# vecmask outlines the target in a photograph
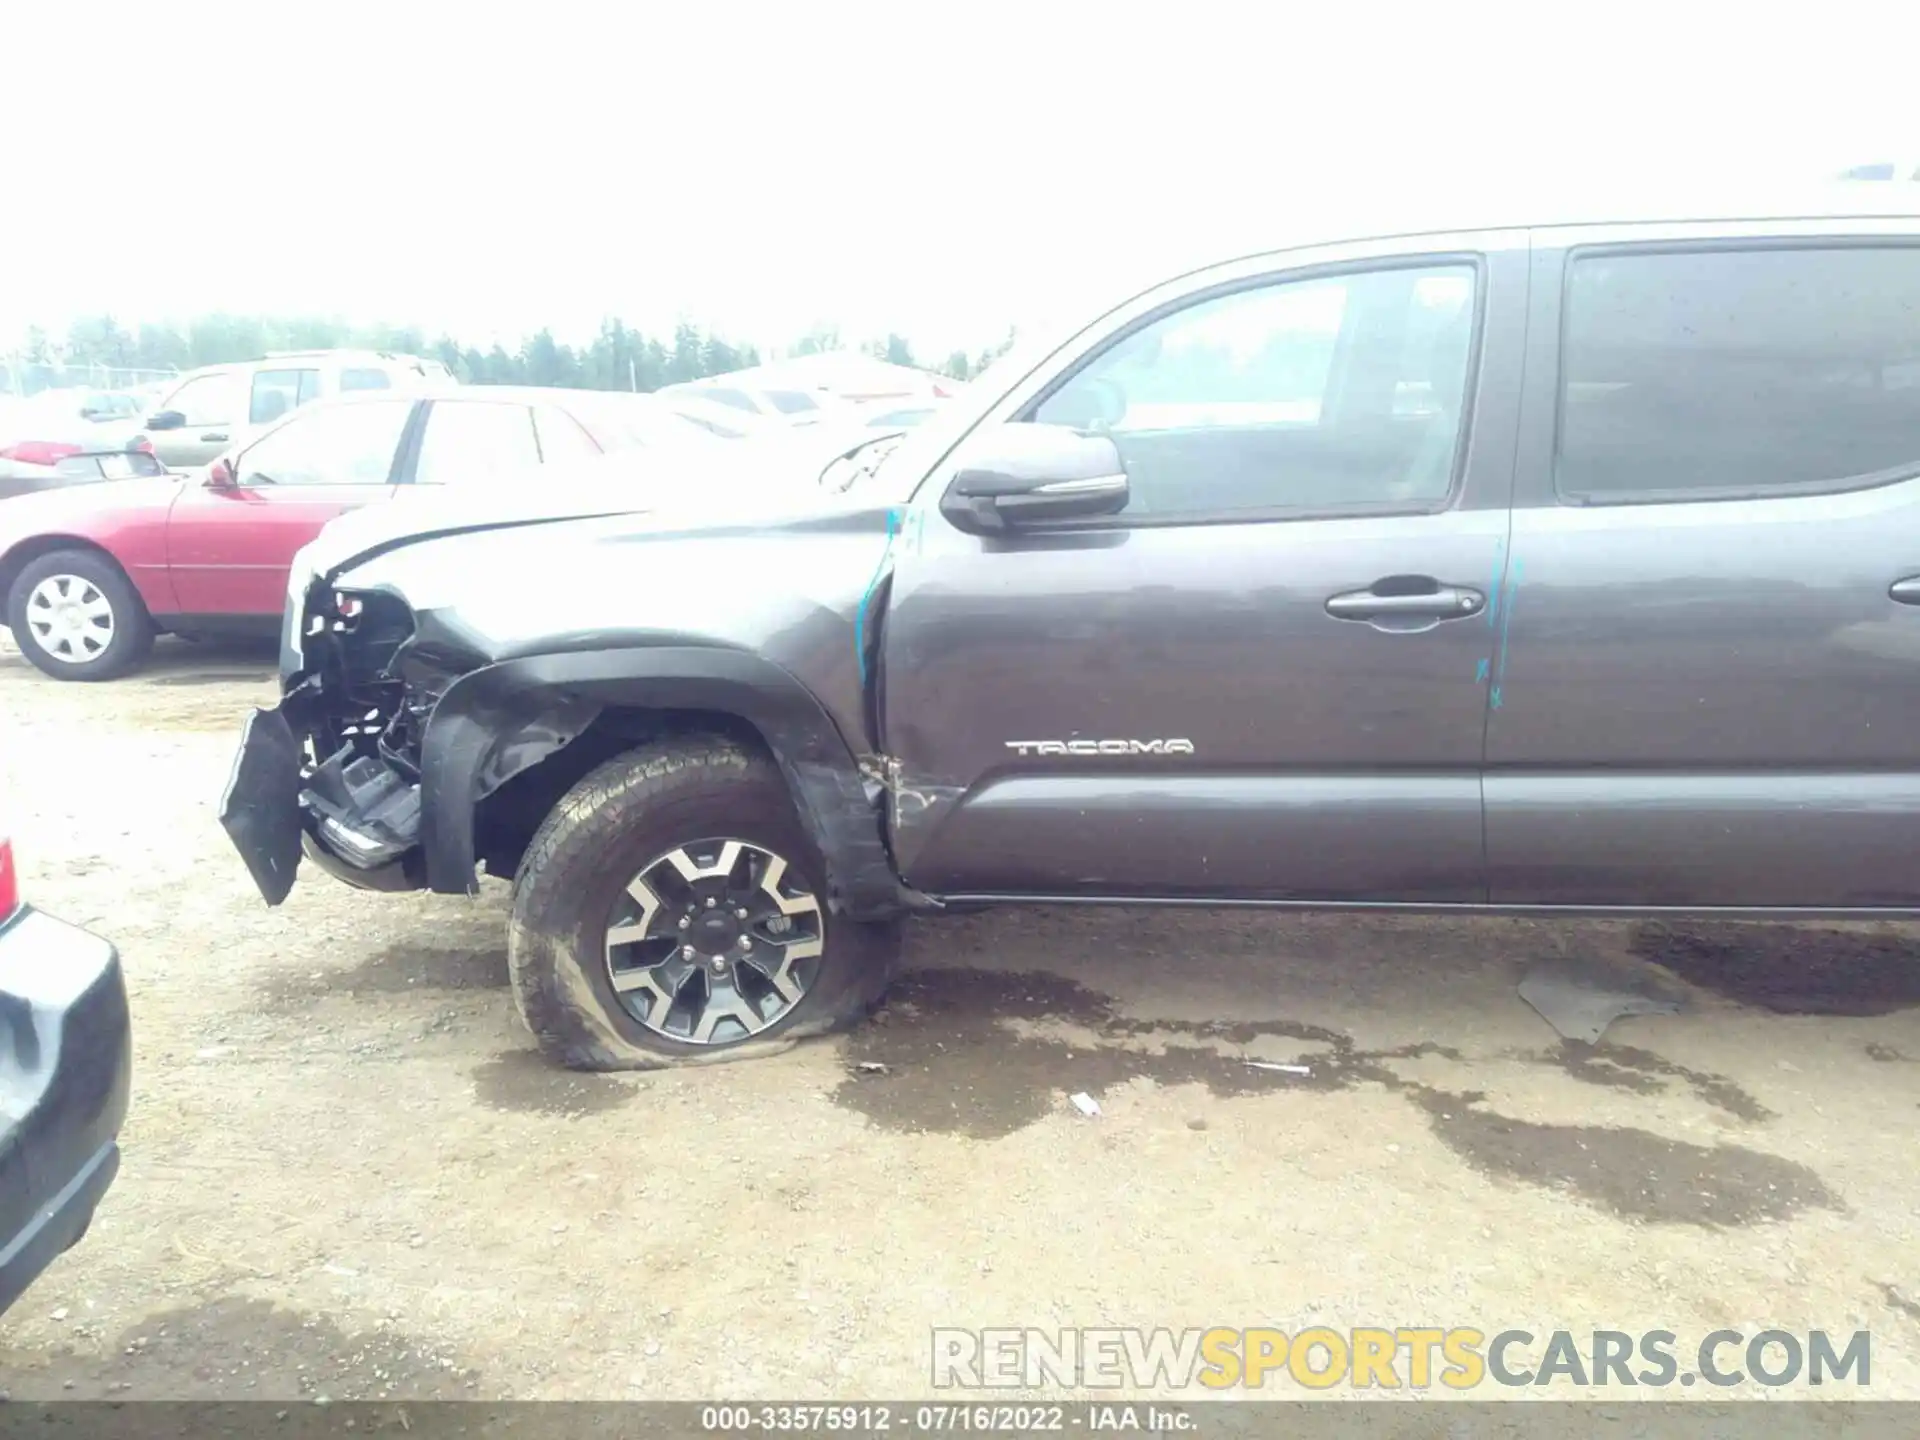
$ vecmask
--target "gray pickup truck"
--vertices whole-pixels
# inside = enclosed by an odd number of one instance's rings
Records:
[[[855,1018],[885,986],[904,916],[999,902],[1186,904],[1559,913],[1914,914],[1920,904],[1920,213],[1913,199],[1858,185],[1816,204],[1580,217],[1492,228],[1330,234],[1181,274],[1057,335],[1027,340],[922,428],[862,445],[781,489],[689,473],[681,499],[623,513],[532,515],[315,544],[288,595],[282,702],[250,717],[221,813],[269,904],[286,898],[302,858],[360,887],[469,893],[480,870],[514,881],[508,949],[518,1007],[546,1052],[570,1067],[635,1067],[748,1053]]]

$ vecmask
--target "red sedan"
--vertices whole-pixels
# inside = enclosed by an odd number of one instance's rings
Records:
[[[697,407],[615,392],[467,386],[452,392],[419,396],[377,392],[312,403],[246,438],[202,472],[68,485],[0,501],[0,587],[6,624],[27,659],[57,679],[105,680],[125,673],[142,661],[158,632],[197,636],[274,633],[282,613],[291,559],[332,517],[395,496],[404,485],[476,484],[536,466],[638,447],[706,446],[743,433]]]

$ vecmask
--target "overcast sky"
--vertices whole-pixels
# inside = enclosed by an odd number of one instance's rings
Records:
[[[769,347],[829,320],[854,337],[900,329],[927,355],[984,344],[1060,297],[1138,277],[1178,238],[1271,213],[1277,227],[1357,189],[1497,199],[1505,209],[1543,183],[1802,176],[1920,149],[1913,74],[1920,23],[1897,7],[1795,6],[1790,29],[1756,6],[1326,5],[1323,18],[1259,0],[1183,0],[728,3],[724,0],[381,0],[90,3],[0,2],[0,52],[6,55],[0,339],[104,309],[129,322],[227,308],[415,323],[481,344],[548,324],[570,339],[612,313],[649,328],[682,316]]]

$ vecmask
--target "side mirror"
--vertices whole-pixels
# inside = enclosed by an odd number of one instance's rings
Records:
[[[184,413],[176,410],[161,410],[147,417],[144,428],[151,430],[170,430],[183,428],[187,422]]]
[[[941,513],[958,528],[970,534],[997,535],[1030,523],[1112,515],[1124,509],[1129,499],[1129,486],[1120,455],[1110,438],[1053,425],[1023,422],[1006,424],[977,454],[966,458],[941,499]]]
[[[209,467],[204,483],[206,488],[215,489],[237,489],[237,482],[233,466],[229,460],[222,458],[214,461]]]

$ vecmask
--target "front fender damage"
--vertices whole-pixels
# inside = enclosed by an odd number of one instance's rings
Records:
[[[573,744],[609,711],[735,716],[755,729],[788,781],[798,814],[825,861],[829,904],[852,919],[881,919],[933,905],[900,884],[884,835],[878,795],[818,703],[783,670],[741,652],[672,647],[637,652],[548,656],[502,662],[477,670],[452,684],[434,708],[421,741],[421,842],[427,888],[439,893],[476,893],[479,857],[476,818],[482,802],[519,776]]]
[[[896,757],[880,754],[862,756],[858,767],[867,780],[870,801],[877,804],[881,795],[886,797],[890,807],[890,817],[895,830],[909,817],[959,799],[965,787],[939,784],[916,776],[917,783],[909,784],[905,776],[903,762]]]
[[[564,748],[588,728],[604,707],[566,692],[501,693],[501,687],[483,685],[463,695],[458,683],[436,705],[425,730],[421,750],[422,819],[420,837],[428,889],[441,893],[478,893],[474,820],[478,806],[508,781]]]

